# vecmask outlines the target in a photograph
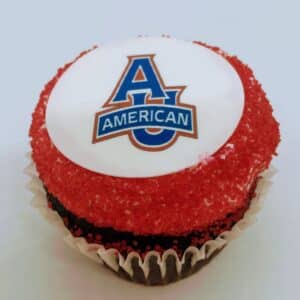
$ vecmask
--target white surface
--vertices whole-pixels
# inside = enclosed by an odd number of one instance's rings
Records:
[[[46,124],[49,134],[57,148],[68,158],[79,165],[93,171],[115,176],[128,177],[146,177],[162,175],[178,171],[197,164],[200,158],[215,153],[228,139],[232,134],[240,120],[244,105],[244,92],[241,81],[237,73],[227,61],[219,55],[204,47],[186,41],[156,37],[131,39],[127,41],[109,43],[100,47],[84,56],[71,66],[58,82],[51,94],[46,113]],[[186,86],[180,98],[181,103],[195,106],[197,117],[198,138],[181,137],[170,147],[162,151],[147,151],[137,148],[130,142],[127,134],[93,144],[92,140],[95,114],[103,109],[102,107],[108,100],[127,64],[129,55],[139,55],[155,53],[154,60],[166,86]]]
[[[300,140],[298,128],[300,107],[299,100],[299,6],[298,1],[217,1],[193,1],[177,1],[151,1],[151,7],[144,1],[119,1],[119,8],[116,1],[75,1],[31,1],[1,1],[0,17],[1,43],[0,69],[1,79],[1,126],[0,133],[1,137],[0,158],[1,163],[0,258],[0,300],[51,300],[107,299],[112,300],[127,299],[162,300],[181,299],[230,300],[235,299],[248,300],[294,300],[300,298],[299,276],[300,262],[299,220],[300,216],[299,187],[299,154]],[[282,142],[278,150],[280,156],[273,161],[279,171],[257,222],[238,239],[229,245],[209,266],[190,278],[165,287],[146,288],[123,281],[70,249],[62,241],[56,229],[49,226],[29,204],[31,195],[24,186],[28,178],[22,173],[27,162],[23,154],[29,149],[27,134],[31,114],[42,86],[54,73],[56,68],[96,42],[135,36],[142,33],[152,34],[168,33],[182,39],[199,39],[222,47],[229,52],[237,54],[254,69],[257,77],[262,83],[275,109],[275,114],[281,123]]]

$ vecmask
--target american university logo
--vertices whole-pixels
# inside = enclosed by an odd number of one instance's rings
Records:
[[[134,146],[145,151],[160,151],[169,148],[181,136],[189,138],[197,138],[197,118],[195,106],[180,102],[180,98],[186,86],[166,86],[154,61],[155,54],[145,54],[143,55],[128,56],[128,62],[110,97],[103,106],[103,110],[96,113],[94,122],[93,143],[97,143],[123,135],[127,135]]]

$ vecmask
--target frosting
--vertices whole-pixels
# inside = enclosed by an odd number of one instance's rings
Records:
[[[244,106],[244,92],[239,76],[226,59],[207,48],[184,41],[162,38],[139,38],[105,45],[90,52],[73,64],[64,74],[51,92],[46,112],[46,127],[52,141],[61,153],[77,165],[95,172],[121,177],[149,177],[169,174],[197,164],[201,159],[216,152],[232,135],[240,120]],[[126,67],[133,75],[126,76]],[[144,101],[142,105],[135,105],[140,101]],[[173,97],[175,102],[169,105]],[[127,80],[126,86],[121,84]]]
[[[83,51],[76,59],[60,68],[55,75],[45,86],[40,95],[38,103],[33,113],[30,130],[32,157],[36,165],[39,176],[47,190],[58,198],[65,207],[75,215],[84,218],[93,225],[100,227],[111,227],[116,230],[132,232],[139,234],[159,234],[182,235],[212,223],[244,205],[250,187],[257,176],[268,167],[280,140],[279,125],[272,115],[272,108],[261,85],[255,78],[250,68],[239,60],[236,56],[230,56],[217,47],[212,47],[199,42],[194,42],[202,46],[206,46],[225,58],[235,69],[242,81],[245,93],[245,105],[242,118],[237,128],[227,142],[212,156],[193,167],[169,175],[147,178],[124,178],[109,176],[99,173],[92,172],[73,163],[60,152],[53,144],[45,125],[46,109],[52,91],[69,68],[91,51]]]

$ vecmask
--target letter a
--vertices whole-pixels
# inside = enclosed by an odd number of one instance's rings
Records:
[[[153,67],[155,64],[153,60],[153,55],[142,55],[144,56],[132,57],[128,57],[129,61],[125,71],[119,82],[120,82],[120,86],[117,88],[112,96],[111,103],[116,103],[126,101],[129,92],[133,93],[143,91],[151,92],[151,99],[160,98],[165,98],[166,96],[161,85],[162,84],[159,79],[159,76],[156,72],[157,68]],[[144,76],[144,80],[140,81],[135,81],[136,75],[142,70]]]

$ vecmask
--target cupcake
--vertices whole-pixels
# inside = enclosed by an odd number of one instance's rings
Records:
[[[235,56],[230,56],[218,48],[198,42],[190,42],[167,38],[149,38],[141,37],[127,41],[110,43],[84,52],[71,62],[60,68],[54,78],[44,87],[32,117],[30,132],[33,162],[44,190],[49,210],[55,211],[71,234],[74,241],[79,240],[89,249],[93,249],[99,260],[123,277],[146,284],[163,284],[180,279],[201,268],[227,244],[227,236],[248,213],[257,192],[257,187],[264,171],[268,169],[280,139],[278,122],[273,118],[271,106],[261,86],[254,76],[252,71]]]

